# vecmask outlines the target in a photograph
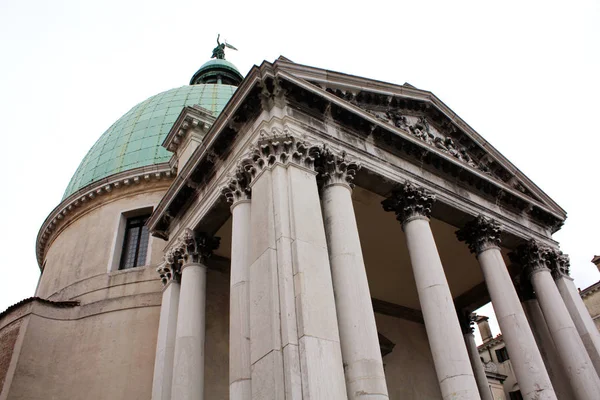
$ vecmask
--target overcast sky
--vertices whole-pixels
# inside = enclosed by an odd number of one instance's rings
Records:
[[[600,275],[590,260],[600,252],[599,166],[600,137],[598,127],[600,80],[600,3],[596,1],[433,1],[355,2],[360,8],[347,1],[331,6],[324,1],[276,2],[128,1],[0,0],[0,109],[3,153],[0,162],[3,174],[0,207],[4,211],[0,232],[0,310],[34,293],[39,275],[35,254],[35,239],[42,222],[60,201],[69,180],[87,151],[107,128],[134,105],[159,92],[187,84],[195,71],[210,57],[218,33],[240,50],[226,55],[245,74],[252,65],[283,55],[295,62],[399,84],[406,82],[433,92],[568,212],[567,224],[554,237],[571,257],[572,274],[578,287],[584,288],[600,280]]]

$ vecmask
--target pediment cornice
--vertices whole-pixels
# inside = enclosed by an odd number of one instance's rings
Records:
[[[199,189],[214,175],[216,169],[228,156],[228,152],[236,138],[248,131],[247,124],[256,119],[261,112],[269,112],[275,103],[294,109],[299,109],[321,121],[338,125],[418,165],[425,165],[436,173],[491,198],[496,202],[518,214],[526,215],[541,225],[548,226],[552,232],[557,231],[566,217],[565,212],[487,142],[431,93],[408,86],[393,85],[301,66],[279,59],[273,64],[264,61],[260,67],[253,67],[226,107],[207,133],[202,144],[197,148],[159,205],[148,224],[155,235],[166,238],[171,221],[184,212],[200,193]]]

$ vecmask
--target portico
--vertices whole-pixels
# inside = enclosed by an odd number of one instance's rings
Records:
[[[166,261],[181,282],[175,334],[174,355],[163,351],[156,365],[174,365],[172,392],[187,385],[196,398],[202,395],[200,368],[177,369],[182,315],[202,315],[203,274],[211,264],[197,260],[192,269],[169,259],[186,237],[221,237],[221,246],[208,245],[207,249],[229,266],[229,391],[231,399],[376,399],[398,398],[486,399],[485,386],[475,380],[482,367],[469,354],[456,309],[471,312],[492,300],[525,398],[557,399],[511,279],[517,274],[506,267],[507,254],[531,239],[547,247],[558,247],[550,236],[565,217],[565,212],[499,154],[430,93],[411,88],[351,78],[278,60],[274,65],[267,63],[252,69],[224,111],[230,122],[219,117],[194,149],[187,148],[188,162],[179,166],[178,176],[148,222],[153,234],[168,240]],[[382,357],[380,334],[395,344],[392,352]],[[196,281],[194,301],[183,303],[190,293],[185,280]],[[202,321],[197,322],[191,332],[198,335],[197,345],[204,341]],[[201,365],[204,361],[199,352],[188,354],[190,365]],[[563,302],[558,290],[548,295],[550,301]]]

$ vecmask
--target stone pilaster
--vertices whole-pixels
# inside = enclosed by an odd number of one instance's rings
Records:
[[[252,176],[250,275],[250,313],[252,384],[253,398],[290,399],[312,398],[317,399],[330,399],[347,398],[329,257],[313,161],[319,156],[320,148],[295,137],[287,135],[261,136],[251,150],[246,169]]]
[[[250,400],[252,396],[250,350],[250,301],[249,292],[250,242],[252,233],[250,211],[251,213],[251,190],[249,186],[251,179],[250,173],[241,165],[235,171],[234,175],[223,189],[222,192],[231,204],[232,220],[232,238],[230,286],[230,308],[229,373],[230,400]]]
[[[558,289],[586,349],[597,372],[600,376],[600,333],[596,327],[572,279],[569,275],[570,263],[568,256],[557,250],[553,250],[548,253],[549,266]]]
[[[500,251],[501,231],[499,224],[495,221],[480,215],[455,233],[460,241],[465,241],[474,255],[475,253],[480,264],[496,316],[508,350],[521,392],[524,398],[557,399],[533,335]]]
[[[567,309],[555,284],[548,266],[550,259],[550,249],[532,240],[520,246],[511,255],[511,259],[525,268],[533,286],[545,319],[563,367],[568,377],[576,400],[594,400],[600,392],[600,380]]]
[[[173,370],[172,399],[178,399],[187,400],[204,398],[204,357],[206,306],[206,261],[218,247],[220,239],[204,234],[197,234],[190,229],[185,229],[176,246],[176,253],[180,254],[182,260],[181,271],[181,284],[175,343],[175,349]]]
[[[316,161],[315,168],[319,173],[318,180],[321,187],[321,201],[334,289],[348,399],[356,400],[365,398],[383,400],[388,398],[388,394],[372,303],[361,247],[351,193],[353,180],[359,165],[347,159],[345,152],[337,154],[325,147]]]
[[[443,399],[476,399],[480,398],[469,356],[459,324],[452,297],[429,223],[430,216],[435,197],[424,189],[407,182],[382,203],[384,210],[394,212],[397,218],[402,224],[405,234],[420,303],[438,380]]]

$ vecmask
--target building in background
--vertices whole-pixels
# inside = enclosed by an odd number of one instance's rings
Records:
[[[594,284],[580,291],[580,295],[584,302],[586,307],[592,318],[597,329],[600,330],[600,280]],[[600,272],[600,256],[594,256],[591,261],[598,269]]]
[[[0,313],[0,399],[388,399],[491,399],[492,393],[472,335],[470,313],[492,300],[522,398],[557,399],[537,343],[541,330],[552,338],[540,347],[560,356],[556,362],[573,372],[564,379],[579,400],[594,400],[600,391],[600,357],[577,291],[568,276],[568,261],[551,236],[562,225],[567,213],[431,92],[297,64],[283,57],[252,68],[245,77],[223,56],[228,44],[219,42],[212,58],[193,75],[189,85],[163,92],[143,101],[115,122],[90,149],[68,185],[63,199],[42,224],[35,248],[42,273],[36,294]],[[511,281],[521,275],[536,295],[520,299]],[[497,381],[506,383],[509,375],[497,371]]]

